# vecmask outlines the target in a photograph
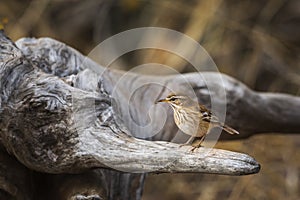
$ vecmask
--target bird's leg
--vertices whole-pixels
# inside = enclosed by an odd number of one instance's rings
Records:
[[[206,136],[205,134],[204,136],[202,136],[199,142],[198,141],[195,145],[191,145],[194,147],[190,150],[192,151],[196,150],[195,149],[200,147],[202,142],[203,142]]]
[[[190,144],[194,139],[196,137],[192,136],[188,139],[188,141],[183,144],[180,145],[180,147],[190,145]]]

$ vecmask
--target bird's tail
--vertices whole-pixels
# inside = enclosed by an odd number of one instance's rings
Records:
[[[223,128],[223,130],[230,134],[234,134],[232,135],[236,134],[239,134],[239,132],[232,128],[228,126],[223,124],[221,127]]]

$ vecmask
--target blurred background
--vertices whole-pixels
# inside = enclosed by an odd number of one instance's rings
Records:
[[[252,89],[264,92],[281,92],[299,96],[300,90],[300,0],[294,0],[188,0],[90,0],[86,1],[76,0],[1,0],[0,5],[0,23],[5,25],[6,34],[14,40],[24,37],[51,37],[69,45],[86,55],[100,42],[115,34],[132,28],[154,26],[168,28],[179,31],[191,37],[200,43],[208,52],[215,62],[220,71],[238,79]],[[217,147],[235,151],[247,153],[254,157],[263,165],[259,174],[240,177],[194,174],[171,174],[149,175],[145,187],[143,200],[152,200],[156,199],[173,200],[199,199],[203,200],[226,199],[234,200],[241,199],[300,199],[300,135],[278,134],[260,134],[244,140],[218,142]],[[169,53],[156,50],[144,50],[129,53],[121,58],[123,62],[118,62],[118,68],[128,70],[133,66],[144,63],[161,63],[172,67],[182,73],[196,71],[191,66]]]

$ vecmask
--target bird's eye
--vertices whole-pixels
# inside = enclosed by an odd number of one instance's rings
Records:
[[[171,100],[169,101],[175,101],[177,99],[173,97],[169,99]]]

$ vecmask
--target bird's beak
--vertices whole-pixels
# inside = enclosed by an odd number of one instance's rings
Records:
[[[165,99],[161,99],[157,101],[154,103],[156,104],[160,102],[169,102]]]

